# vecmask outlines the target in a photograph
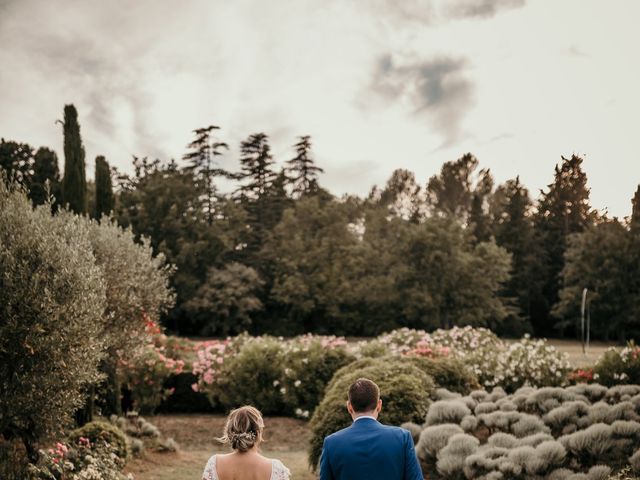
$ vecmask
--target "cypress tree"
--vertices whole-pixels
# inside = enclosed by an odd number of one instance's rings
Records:
[[[29,195],[34,205],[40,205],[45,203],[50,195],[53,195],[57,204],[60,199],[59,197],[60,183],[58,161],[56,153],[48,148],[44,147],[40,147],[35,154],[33,172]]]
[[[638,185],[637,189],[634,196],[632,200],[632,213],[630,223],[630,227],[632,232],[636,233],[640,233],[640,185]]]
[[[104,215],[109,215],[114,207],[114,197],[113,193],[112,182],[109,165],[104,156],[97,156],[95,162],[95,218],[99,219]]]
[[[62,185],[62,196],[63,204],[67,205],[70,210],[79,214],[83,214],[87,213],[88,204],[87,201],[87,191],[85,165],[85,153],[80,134],[80,127],[78,121],[78,115],[75,107],[71,104],[64,107],[64,119],[63,123],[65,163],[64,174]]]

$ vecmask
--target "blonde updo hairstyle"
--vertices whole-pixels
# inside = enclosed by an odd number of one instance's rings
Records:
[[[243,406],[230,412],[225,425],[223,437],[219,439],[222,443],[230,445],[232,449],[241,452],[245,452],[262,442],[262,433],[264,428],[264,424],[261,412],[253,406]]]

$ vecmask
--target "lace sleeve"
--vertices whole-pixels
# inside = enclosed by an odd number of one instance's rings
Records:
[[[214,455],[209,458],[202,475],[202,480],[218,480],[216,468],[216,455]]]
[[[283,463],[278,460],[273,460],[273,464],[271,480],[290,480],[290,471]]]

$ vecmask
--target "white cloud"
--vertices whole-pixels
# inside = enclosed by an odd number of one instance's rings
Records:
[[[78,107],[90,174],[95,156],[102,153],[117,167],[128,169],[132,155],[180,159],[195,127],[212,124],[222,126],[221,137],[233,146],[224,163],[233,167],[239,142],[250,133],[264,131],[272,136],[274,153],[281,162],[288,159],[297,135],[312,134],[318,162],[326,169],[325,185],[338,192],[367,193],[374,182],[382,186],[395,168],[408,168],[424,183],[443,163],[471,150],[502,181],[519,174],[533,193],[548,184],[560,155],[585,154],[594,205],[621,216],[629,213],[629,200],[640,178],[636,115],[640,111],[639,76],[635,48],[640,40],[634,21],[640,12],[640,4],[631,0],[611,5],[593,0],[569,0],[561,2],[502,0],[420,0],[401,2],[378,0],[365,9],[362,3],[315,0],[158,2],[149,0],[103,2],[14,0],[0,3],[0,136],[53,147],[62,158],[62,134],[55,120],[61,117],[64,103],[74,103]],[[381,58],[391,59],[386,74],[375,73]],[[388,92],[387,101],[381,101],[380,90]]]

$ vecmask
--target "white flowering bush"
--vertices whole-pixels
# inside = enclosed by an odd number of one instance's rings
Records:
[[[594,368],[594,375],[599,382],[605,385],[628,384],[640,384],[640,347],[631,341],[623,348],[610,348],[599,358]]]
[[[640,385],[621,385],[610,388],[597,384],[581,384],[569,387],[521,388],[509,396],[501,387],[491,391],[477,390],[466,396],[439,391],[435,396],[441,398],[430,406],[416,444],[416,451],[426,476],[431,479],[485,479],[489,478],[523,480],[532,478],[547,479],[605,479],[615,471],[628,467],[640,474]]]
[[[197,350],[197,358],[193,363],[193,371],[199,381],[192,386],[194,390],[205,392],[213,403],[228,409],[249,403],[255,405],[265,413],[289,414],[308,419],[321,399],[326,385],[336,370],[356,359],[348,350],[346,341],[342,337],[309,335],[286,339],[279,337],[250,337],[245,335],[224,341],[207,342],[206,346]]]
[[[546,386],[562,386],[568,383],[567,378],[572,369],[567,355],[562,353],[542,339],[531,339],[527,334],[520,341],[504,345],[497,351],[490,348],[482,348],[474,352],[469,352],[466,357],[483,386],[487,388],[499,386],[508,391],[514,391],[524,385],[539,387]]]
[[[485,388],[500,386],[511,392],[524,385],[540,387],[566,385],[571,368],[567,355],[562,353],[542,339],[533,340],[527,334],[518,342],[509,343],[501,340],[487,328],[454,327],[448,330],[439,329],[431,333],[404,328],[380,336],[374,341],[375,348],[383,348],[384,353],[438,358],[445,357],[459,359],[476,376]],[[360,349],[366,353],[373,346],[361,345]]]

